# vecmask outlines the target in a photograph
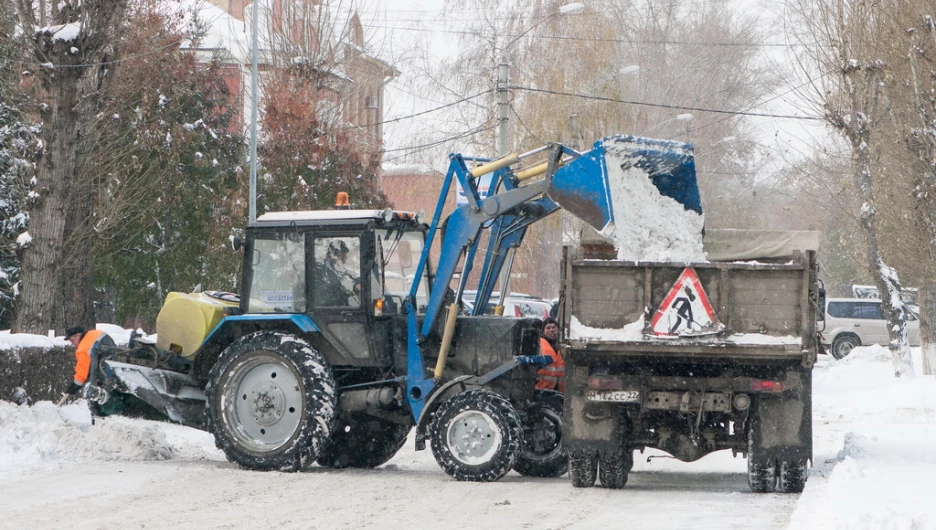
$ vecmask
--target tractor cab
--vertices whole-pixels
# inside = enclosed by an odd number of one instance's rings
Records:
[[[240,310],[246,315],[282,314],[287,315],[306,315],[322,333],[316,346],[333,365],[386,366],[391,363],[392,317],[400,313],[413,283],[428,228],[417,214],[388,210],[349,210],[278,212],[263,214],[248,228],[244,258],[243,291]],[[424,311],[429,293],[428,272],[423,270],[413,306]]]

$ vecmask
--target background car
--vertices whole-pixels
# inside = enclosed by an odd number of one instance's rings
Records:
[[[887,322],[884,317],[880,300],[860,298],[828,298],[826,302],[825,315],[825,327],[820,323],[822,341],[828,351],[837,359],[845,358],[855,346],[875,344],[887,345],[890,341]],[[907,332],[911,346],[919,346],[919,321],[917,313],[911,306],[905,306],[907,310]]]
[[[519,317],[532,317],[542,319],[548,317],[549,311],[551,304],[547,301],[533,296],[520,293],[510,293],[507,298],[504,305],[504,316]],[[462,302],[466,313],[470,312],[474,305],[475,291],[465,291]],[[492,314],[495,306],[500,298],[500,293],[495,291],[482,314]]]

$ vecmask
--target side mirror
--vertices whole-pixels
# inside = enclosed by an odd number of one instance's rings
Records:
[[[243,243],[237,235],[232,234],[229,238],[230,243],[232,248],[235,252],[239,250],[243,247]]]
[[[818,298],[817,302],[819,311],[818,312],[818,321],[825,321],[826,305],[826,291],[823,286],[818,289]]]

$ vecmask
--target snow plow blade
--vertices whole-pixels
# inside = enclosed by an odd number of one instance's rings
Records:
[[[613,193],[616,184],[609,177],[608,167],[612,164],[618,165],[626,170],[639,169],[648,176],[662,195],[674,199],[687,209],[701,214],[701,205],[695,169],[693,148],[691,144],[625,135],[615,135],[597,141],[592,149],[565,164],[554,172],[547,190],[547,196],[561,207],[591,225],[603,235],[610,237],[614,230]]]
[[[119,382],[118,390],[136,397],[173,421],[200,429],[204,429],[204,412],[206,397],[204,392],[193,378],[174,371],[151,368],[109,360],[105,360],[106,369],[112,372]]]

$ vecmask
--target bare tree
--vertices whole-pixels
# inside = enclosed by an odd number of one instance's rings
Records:
[[[80,174],[82,149],[91,123],[115,73],[116,42],[124,22],[127,0],[71,0],[34,4],[25,0],[16,0],[19,21],[24,33],[31,38],[31,60],[40,65],[37,71],[47,102],[41,135],[43,151],[29,209],[31,243],[21,252],[22,271],[20,293],[12,329],[17,332],[47,333],[51,323],[56,299],[54,287],[73,281],[80,286],[74,291],[84,298],[90,295],[92,284],[91,271],[85,271],[70,279],[62,279],[63,245],[69,220],[74,220],[76,213],[87,214],[79,203],[90,175]],[[86,304],[80,304],[74,321],[91,324]],[[40,27],[40,20],[49,20],[53,25]]]
[[[888,178],[876,165],[876,156],[872,149],[881,133],[889,111],[887,104],[887,64],[884,60],[886,46],[879,28],[890,6],[861,0],[831,0],[820,2],[797,2],[794,7],[804,30],[800,38],[811,46],[804,47],[807,60],[802,63],[804,73],[814,77],[815,102],[821,106],[826,120],[849,144],[854,183],[857,195],[861,202],[858,218],[866,240],[866,265],[881,295],[883,309],[889,325],[891,349],[896,376],[913,372],[906,329],[907,313],[901,299],[900,284],[896,270],[886,263],[880,237],[881,220],[878,210],[878,196],[888,185]]]

